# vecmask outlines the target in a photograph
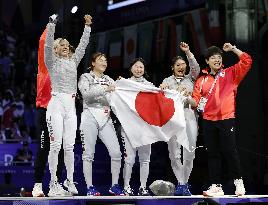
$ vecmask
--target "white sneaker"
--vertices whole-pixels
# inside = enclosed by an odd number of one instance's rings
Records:
[[[74,183],[75,182],[72,182],[67,179],[63,182],[65,183],[63,184],[68,190],[72,195],[77,195],[78,193],[78,191]]]
[[[67,192],[69,191],[64,190],[64,189],[61,184],[60,184],[56,181],[54,182],[50,182],[49,189],[48,197],[49,195],[49,197],[60,196],[64,197],[65,196],[72,196],[71,193]]]
[[[142,187],[142,185],[139,189],[138,195],[141,196],[150,196],[149,191],[145,188],[147,187]]]
[[[245,191],[246,193],[245,188],[243,182],[243,180],[241,179],[235,179],[234,181],[235,187],[236,185],[235,195],[240,196],[241,196],[245,195]]]
[[[224,194],[224,193],[220,184],[212,184],[207,191],[203,191],[203,195],[206,196],[214,197],[215,196],[223,196]]]
[[[124,188],[124,192],[126,196],[134,196],[134,192],[132,188],[129,186],[128,186]]]
[[[42,189],[42,183],[35,183],[32,191],[32,196],[35,197],[44,197],[45,196]]]

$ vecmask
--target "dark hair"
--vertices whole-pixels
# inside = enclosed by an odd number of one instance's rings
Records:
[[[95,62],[97,58],[102,57],[102,56],[106,58],[107,59],[106,55],[105,54],[100,52],[95,52],[97,53],[93,53],[91,57],[91,64],[89,68],[91,71],[93,68],[92,62]]]
[[[129,70],[131,78],[133,76],[133,72],[132,74],[131,70],[132,67],[135,63],[140,62],[144,65],[144,75],[142,75],[146,78],[148,78],[148,75],[145,68],[146,68],[146,61],[142,58],[135,58],[130,64]]]
[[[222,56],[223,58],[223,53],[221,49],[216,46],[212,46],[208,48],[207,49],[205,52],[204,56],[207,61],[211,56],[216,55],[217,55],[217,54]]]
[[[171,63],[172,68],[178,60],[182,60],[186,62],[184,58],[181,56],[176,56],[172,58]]]

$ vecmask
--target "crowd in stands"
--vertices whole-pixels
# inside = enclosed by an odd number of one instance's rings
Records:
[[[4,27],[0,27],[0,119],[1,123],[0,130],[0,143],[26,142],[30,143],[36,139],[35,132],[35,103],[36,83],[37,61],[37,49],[30,46],[32,44],[26,41],[23,35],[13,32],[3,26]]]

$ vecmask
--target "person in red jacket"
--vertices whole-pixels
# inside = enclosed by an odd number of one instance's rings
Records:
[[[46,165],[50,146],[50,142],[48,132],[46,121],[46,111],[48,103],[51,98],[51,83],[47,68],[44,62],[44,47],[46,36],[46,31],[45,29],[39,40],[38,57],[38,63],[37,86],[36,105],[37,113],[36,117],[37,121],[37,135],[40,136],[39,147],[35,161],[35,166],[34,168],[35,172],[34,176],[35,182],[32,192],[32,197],[43,197],[44,195],[42,188],[42,181],[44,176],[44,172]],[[62,148],[59,155],[59,160],[57,176],[60,178],[64,164],[64,154]]]
[[[252,57],[229,43],[225,43],[222,49],[226,52],[232,51],[234,53],[239,57],[239,62],[230,67],[224,69],[222,61],[223,53],[221,49],[215,46],[208,48],[205,57],[206,62],[210,68],[202,72],[206,74],[197,79],[192,96],[192,98],[195,102],[198,110],[202,113],[203,118],[202,121],[205,145],[207,149],[208,157],[209,178],[212,184],[208,190],[203,192],[203,195],[208,196],[216,196],[225,195],[221,187],[221,166],[222,156],[224,157],[228,165],[230,175],[234,181],[236,188],[235,195],[240,196],[245,194],[245,190],[242,178],[240,162],[235,140],[235,100],[238,86],[249,70],[252,64]]]

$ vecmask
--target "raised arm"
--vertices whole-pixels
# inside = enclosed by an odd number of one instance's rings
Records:
[[[44,50],[44,54],[45,64],[48,70],[51,70],[53,65],[53,46],[54,40],[55,28],[57,21],[57,15],[53,14],[55,15],[50,16],[49,19],[49,23],[48,23],[46,28],[47,32],[46,37]]]
[[[232,66],[227,69],[229,69],[233,70],[234,74],[234,82],[238,85],[245,76],[251,67],[252,65],[252,59],[250,55],[242,51],[235,46],[229,43],[225,43],[223,47],[223,50],[226,52],[232,51],[234,53],[239,57],[239,62]]]
[[[77,67],[83,57],[85,53],[86,48],[89,42],[89,40],[91,29],[90,25],[92,24],[92,17],[89,15],[85,15],[84,17],[85,21],[85,25],[83,33],[78,46],[75,51],[74,55],[75,57]]]
[[[185,52],[187,59],[189,63],[190,71],[189,70],[189,75],[196,80],[199,75],[200,71],[200,67],[193,54],[190,50],[189,45],[187,43],[183,42],[181,42],[180,45],[180,49],[184,52]]]

